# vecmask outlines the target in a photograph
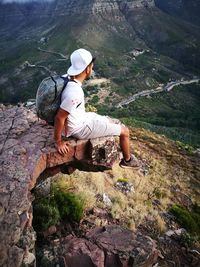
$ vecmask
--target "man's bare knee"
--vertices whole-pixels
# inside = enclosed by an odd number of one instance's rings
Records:
[[[122,126],[121,132],[120,136],[125,137],[129,137],[129,129],[126,127]]]

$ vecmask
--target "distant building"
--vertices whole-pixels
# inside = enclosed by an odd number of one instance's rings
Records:
[[[42,37],[39,42],[40,43],[42,44],[46,44],[48,42],[48,38],[46,37]]]

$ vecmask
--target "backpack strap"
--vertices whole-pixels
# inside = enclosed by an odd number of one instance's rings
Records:
[[[61,77],[64,81],[64,84],[62,90],[61,91],[61,95],[62,93],[70,80],[68,79],[70,78],[66,77],[60,76],[60,79]]]
[[[77,83],[75,80],[71,80],[67,77],[60,76],[60,79],[61,77],[64,81],[64,84],[62,90],[61,91],[61,95],[67,85],[69,81],[71,81]]]
[[[61,77],[64,81],[64,84],[60,94],[60,98],[62,95],[62,94],[68,83],[70,81],[77,83],[75,80],[71,80],[67,77],[60,76],[60,79]]]
[[[64,84],[62,89],[60,95],[62,95],[62,93],[67,85],[69,81],[77,82],[74,80],[69,80],[69,78],[67,77],[60,76],[60,79],[61,77],[64,81]],[[52,102],[52,103],[56,100],[58,92],[57,86],[57,82],[56,81],[53,77],[54,76],[50,76],[55,85],[55,93],[54,98]]]

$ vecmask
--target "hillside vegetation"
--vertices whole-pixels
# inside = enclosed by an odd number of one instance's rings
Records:
[[[0,55],[1,64],[0,69],[1,78],[0,83],[1,93],[0,98],[1,102],[17,103],[34,97],[40,81],[49,74],[38,66],[44,66],[61,74],[65,73],[69,65],[69,61],[47,51],[59,52],[68,57],[73,50],[79,47],[84,47],[89,49],[97,56],[96,71],[100,76],[111,79],[113,83],[112,89],[119,94],[128,94],[155,86],[161,82],[165,82],[171,79],[179,79],[183,76],[188,78],[199,74],[199,43],[200,39],[198,26],[182,20],[178,17],[169,15],[157,7],[147,7],[141,3],[140,8],[133,8],[129,5],[125,6],[119,1],[80,1],[74,2],[58,0],[45,4],[39,3],[22,5],[14,4],[1,4],[0,18],[0,48],[5,52]],[[23,64],[27,61],[37,67],[29,68]],[[135,55],[135,51],[145,52],[139,56]],[[39,51],[38,47],[42,48],[45,52]],[[13,25],[19,26],[13,30]],[[145,82],[148,77],[150,83]]]
[[[125,106],[122,108],[115,108],[115,104],[111,105],[104,104],[93,103],[101,114],[107,114],[122,119],[127,125],[145,128],[155,132],[164,134],[170,138],[199,147],[200,143],[200,110],[199,106],[200,100],[200,84],[192,84],[190,85],[184,85],[178,86],[169,92],[163,92],[152,95],[149,97],[142,97]],[[107,99],[107,103],[112,102],[112,94]]]
[[[50,264],[53,261],[48,258],[46,250],[50,252],[54,239],[73,233],[73,236],[84,237],[89,230],[93,229],[97,226],[106,226],[110,224],[114,224],[121,225],[134,231],[139,230],[143,235],[147,235],[156,241],[162,257],[158,258],[160,266],[171,266],[171,261],[176,265],[184,263],[190,266],[197,266],[198,256],[193,251],[199,248],[200,227],[199,222],[200,215],[199,206],[200,202],[199,195],[199,190],[200,186],[199,181],[200,168],[198,163],[200,159],[193,153],[189,152],[179,143],[174,142],[161,135],[154,134],[148,130],[131,128],[131,151],[148,166],[145,172],[132,169],[121,169],[117,161],[112,170],[103,172],[86,172],[77,170],[70,175],[59,174],[51,178],[52,184],[52,195],[37,199],[33,202],[35,219],[33,227],[38,230],[38,239],[36,249],[38,260],[42,262],[48,259]],[[51,234],[50,226],[56,227],[56,233]],[[42,207],[45,211],[45,218],[41,212]],[[55,214],[53,222],[51,217],[52,212]],[[66,204],[64,205],[57,205],[58,201]]]

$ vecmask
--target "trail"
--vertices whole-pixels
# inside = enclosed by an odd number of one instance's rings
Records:
[[[57,73],[55,71],[51,71],[48,67],[42,65],[32,64],[28,62],[30,61],[26,61],[24,64],[25,67],[34,68],[41,68],[45,70],[48,75],[54,75]]]
[[[68,60],[69,57],[62,54],[62,53],[50,51],[42,49],[40,47],[36,48],[40,51],[47,53],[54,54],[55,55],[59,55],[62,59],[63,60]]]
[[[24,65],[25,67],[36,68],[41,68],[45,70],[49,75],[55,75],[56,73],[55,71],[51,71],[48,67],[42,65],[36,64],[32,64],[28,62],[30,61],[26,61]],[[47,53],[48,53],[60,56],[62,58],[60,59],[55,60],[57,61],[68,60],[68,56],[63,55],[62,53],[50,51],[42,49],[40,47],[36,48],[40,51]]]
[[[200,79],[197,78],[195,79],[183,81],[178,81],[170,82],[165,85],[161,86],[159,86],[155,89],[147,90],[145,90],[141,92],[139,92],[131,96],[125,100],[124,100],[119,103],[118,103],[116,107],[119,108],[125,105],[127,105],[134,101],[138,98],[142,96],[148,96],[152,94],[159,93],[165,91],[167,92],[172,90],[174,87],[179,85],[184,84],[198,83],[200,80]]]

